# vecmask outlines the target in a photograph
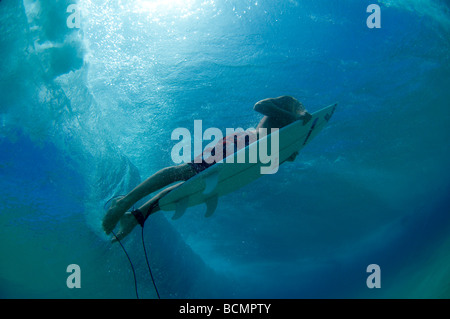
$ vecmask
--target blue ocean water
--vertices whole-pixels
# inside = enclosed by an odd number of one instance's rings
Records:
[[[182,219],[173,222],[169,213],[154,214],[145,225],[145,239],[152,268],[162,298],[450,298],[450,170],[450,109],[450,10],[446,2],[437,0],[360,1],[301,0],[191,0],[77,1],[1,0],[0,5],[0,177],[0,297],[5,298],[135,298],[134,283],[130,265],[119,245],[112,245],[101,229],[104,202],[116,194],[124,194],[157,170],[173,164],[170,153],[174,145],[170,132],[179,127],[193,128],[194,120],[203,120],[203,127],[254,127],[261,117],[251,109],[260,99],[285,95],[297,97],[311,113],[334,102],[340,104],[327,128],[304,148],[295,162],[283,164],[277,174],[265,177],[221,199],[214,217],[205,219],[203,206],[190,208]],[[122,241],[134,264],[141,298],[156,298],[143,254],[139,229]],[[381,29],[367,28],[367,5],[374,3],[381,7]],[[66,267],[76,263],[81,269],[81,289],[68,289]],[[381,288],[368,289],[366,282],[369,264],[379,264],[381,271]],[[68,28],[70,4],[77,4],[81,28]]]

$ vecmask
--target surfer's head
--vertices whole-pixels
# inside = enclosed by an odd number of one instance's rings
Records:
[[[292,108],[292,112],[297,115],[301,116],[305,114],[306,110],[302,103],[297,100],[298,99],[292,98],[292,103],[291,101]]]
[[[276,97],[277,104],[278,104],[286,110],[288,110],[294,114],[300,115],[304,115],[305,111],[306,112],[305,108],[302,103],[293,97],[289,96],[282,96],[277,98]]]

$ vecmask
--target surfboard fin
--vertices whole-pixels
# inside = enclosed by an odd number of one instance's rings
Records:
[[[172,220],[176,220],[182,217],[187,209],[188,205],[189,197],[184,197],[176,203],[176,209],[175,213],[172,218]]]
[[[208,175],[204,177],[205,187],[203,194],[207,196],[208,195],[212,194],[215,189],[216,189],[218,182],[219,175],[219,171],[217,171],[212,174]]]
[[[218,195],[216,195],[209,198],[208,199],[205,203],[206,203],[207,209],[205,216],[206,217],[211,217],[214,213],[217,207],[218,203]]]

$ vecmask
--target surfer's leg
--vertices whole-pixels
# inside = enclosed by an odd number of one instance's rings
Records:
[[[194,176],[196,173],[189,164],[183,164],[182,165],[169,167],[163,169],[159,171],[150,177],[134,189],[128,194],[120,200],[128,208],[132,206],[136,202],[148,195],[154,192],[175,182],[180,181],[184,181]]]
[[[177,181],[184,181],[194,176],[196,172],[190,165],[186,164],[176,166],[168,167],[161,170],[154,174],[139,185],[124,197],[113,200],[110,207],[103,220],[103,228],[107,235],[112,231],[123,214],[135,203],[146,196],[156,191]]]

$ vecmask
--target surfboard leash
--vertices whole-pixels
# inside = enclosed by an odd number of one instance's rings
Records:
[[[156,292],[158,299],[161,299],[158,288],[157,287],[151,268],[149,261],[145,244],[144,235],[144,227],[142,227],[141,230],[141,234],[142,244],[146,261],[151,279]],[[130,264],[132,270],[134,281],[135,290],[136,298],[140,300],[137,287],[137,282],[135,270],[132,262],[125,248],[116,234],[112,231],[113,235],[120,245],[126,256]]]
[[[136,219],[138,223],[141,227],[141,232],[142,244],[147,264],[149,273],[159,300],[160,298],[161,300],[160,295],[158,289],[155,282],[149,262],[146,249],[144,238],[144,228],[146,220],[148,219],[151,214],[151,213],[158,205],[159,201],[158,200],[151,204],[145,216],[143,214],[139,209],[134,209],[134,206],[131,212]]]
[[[126,250],[117,236],[114,232],[113,230],[112,233],[115,238],[120,245],[126,256],[130,264],[132,271],[134,279],[134,283],[135,289],[136,298],[139,299],[139,295],[138,293],[136,276],[134,267],[132,262]]]
[[[155,282],[149,261],[145,244],[144,235],[144,224],[145,220],[150,216],[147,216],[142,222],[142,224],[139,220],[138,222],[141,226],[141,236],[142,244],[146,261],[151,279],[157,295],[158,299],[162,299],[160,297],[159,291]],[[113,230],[112,233],[115,238],[120,245],[126,256],[130,264],[132,270],[134,281],[135,290],[136,298],[140,300],[137,285],[136,273],[135,272],[134,266],[129,255],[120,240],[114,232]],[[124,195],[120,195],[115,197],[114,197],[108,201],[105,205],[105,207],[112,200],[119,197],[123,196]],[[132,211],[136,211],[133,206]]]
[[[154,286],[158,299],[161,299],[160,296],[156,283],[154,279],[147,254],[144,238],[144,226],[142,226],[141,229],[141,235],[143,248],[149,272],[150,276]]]

